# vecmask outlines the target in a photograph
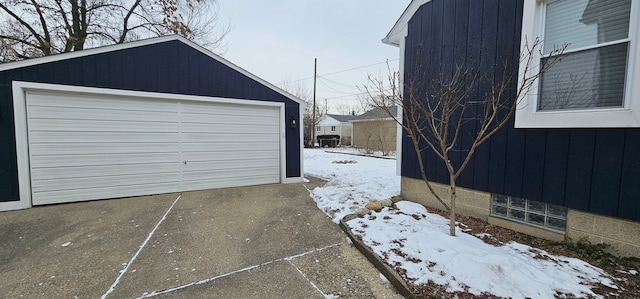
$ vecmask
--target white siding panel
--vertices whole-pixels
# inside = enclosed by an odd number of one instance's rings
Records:
[[[107,96],[92,94],[41,92],[28,92],[26,97],[32,200],[34,205],[132,196],[259,184],[276,183],[280,181],[280,107],[246,105],[231,103],[182,101],[134,97]]]

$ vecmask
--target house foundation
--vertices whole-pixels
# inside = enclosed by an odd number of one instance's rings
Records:
[[[561,232],[542,228],[497,217],[491,216],[491,197],[490,193],[459,187],[457,187],[456,213],[484,220],[492,224],[537,237],[554,241],[562,241],[567,237],[574,241],[585,238],[592,243],[604,243],[610,245],[614,254],[621,256],[633,256],[640,257],[640,222],[633,221],[599,215],[568,208],[566,232]],[[422,180],[405,177],[401,177],[401,196],[407,200],[419,203],[425,206],[440,209],[444,209],[441,203],[431,194]],[[433,189],[448,205],[448,185],[431,182]]]

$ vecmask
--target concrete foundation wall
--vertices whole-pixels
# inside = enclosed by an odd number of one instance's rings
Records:
[[[459,214],[481,219],[487,221],[490,213],[490,195],[491,194],[458,187],[457,191],[456,210]],[[401,179],[401,195],[404,199],[416,202],[426,206],[445,210],[444,206],[431,194],[422,180],[403,177]],[[448,197],[449,185],[440,184],[431,182],[431,185],[436,192],[448,205],[449,201]]]
[[[605,243],[610,245],[615,254],[623,256],[633,256],[640,257],[640,223],[636,222],[569,209],[567,217],[567,230],[566,235],[574,241],[586,238],[593,243]],[[491,205],[490,207],[491,198],[490,193],[457,187],[457,194],[456,209],[459,214],[484,220],[492,224],[553,241],[564,241],[565,234],[495,217],[490,217]],[[417,179],[401,177],[401,195],[404,199],[416,202],[429,207],[440,209],[445,209],[429,191],[423,181]],[[448,204],[448,194],[449,186],[431,182],[432,186],[438,195]]]
[[[640,223],[632,221],[609,217],[581,211],[570,209],[568,213],[568,221],[567,234],[572,240],[576,241],[586,237],[591,243],[601,243],[610,244],[618,255],[640,257]]]

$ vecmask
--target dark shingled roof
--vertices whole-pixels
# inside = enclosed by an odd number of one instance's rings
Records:
[[[385,118],[390,117],[386,111],[384,109],[380,108],[375,108],[373,109],[368,111],[356,117],[357,120],[369,119],[378,118]],[[389,107],[389,111],[395,115],[397,115],[397,106],[391,106],[393,107]]]
[[[335,119],[340,122],[348,122],[356,118],[356,116],[352,115],[342,115],[332,114],[328,114],[326,115]]]

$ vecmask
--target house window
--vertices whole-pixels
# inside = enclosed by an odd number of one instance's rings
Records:
[[[491,216],[508,219],[509,220],[547,229],[564,232],[566,231],[567,217],[567,208],[560,206],[514,197],[496,194],[492,194],[491,207]]]
[[[637,24],[640,10],[640,2],[629,0],[567,0],[547,1],[527,0],[523,20],[523,41],[531,42],[534,37],[539,37],[543,42],[538,60],[542,66],[552,60],[556,62],[540,78],[516,111],[516,127],[640,127],[636,116],[640,116],[640,100],[636,99],[640,93],[640,79],[637,75],[640,71],[640,57],[636,53],[639,32]],[[558,56],[546,57],[563,44],[567,44],[567,48]]]
[[[331,132],[336,132],[336,126],[331,126]]]
[[[321,127],[320,126],[316,126],[316,131],[319,132],[321,131]]]

